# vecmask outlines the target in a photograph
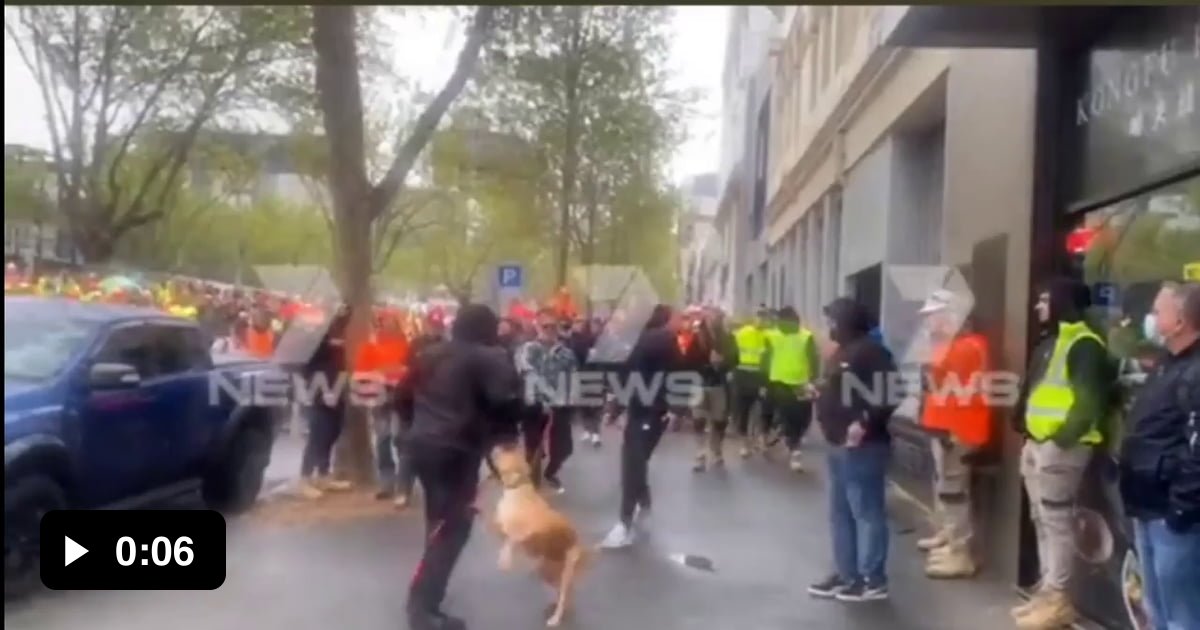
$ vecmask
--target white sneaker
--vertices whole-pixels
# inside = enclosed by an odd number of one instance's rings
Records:
[[[601,549],[617,549],[626,548],[632,546],[634,542],[635,536],[633,529],[625,526],[623,523],[617,523],[600,543]]]

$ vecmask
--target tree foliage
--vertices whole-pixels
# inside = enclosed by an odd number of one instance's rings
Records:
[[[56,175],[57,206],[82,254],[91,261],[105,261],[128,231],[164,218],[168,196],[186,175],[186,164],[202,129],[221,115],[244,110],[259,102],[273,72],[293,50],[306,25],[303,12],[278,7],[124,6],[75,6],[24,6],[6,10],[5,29],[37,83],[46,117]]]
[[[538,182],[538,205],[543,213],[542,223],[553,232],[555,284],[564,285],[570,258],[584,262],[637,264],[658,259],[663,240],[669,239],[671,208],[665,166],[681,139],[681,119],[691,96],[669,88],[665,67],[668,49],[666,26],[673,8],[651,6],[550,6],[527,9],[532,13],[502,32],[486,57],[482,80],[471,98],[491,129],[513,135],[542,150],[544,167]],[[598,246],[606,231],[613,234],[606,240],[632,242],[639,220],[634,216],[649,212],[663,215],[652,221],[655,245],[645,252],[629,247],[604,248]]]

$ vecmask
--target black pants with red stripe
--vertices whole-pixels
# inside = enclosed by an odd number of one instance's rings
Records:
[[[424,553],[411,582],[408,605],[410,610],[436,611],[444,598],[450,577],[459,557],[469,538],[475,513],[474,501],[479,482],[479,473],[482,457],[476,453],[432,444],[413,444],[410,453],[414,471],[425,493],[426,537]]]

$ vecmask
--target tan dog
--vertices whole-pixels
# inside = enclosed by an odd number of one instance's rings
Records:
[[[530,467],[521,449],[500,447],[494,450],[492,458],[504,489],[495,509],[493,524],[505,540],[499,558],[499,568],[504,571],[511,570],[514,560],[514,551],[519,547],[524,554],[538,563],[537,571],[543,581],[556,591],[557,597],[547,621],[547,626],[554,627],[560,625],[569,607],[573,586],[591,554],[590,550],[582,546],[576,529],[566,517],[552,508],[542,495],[532,485]]]

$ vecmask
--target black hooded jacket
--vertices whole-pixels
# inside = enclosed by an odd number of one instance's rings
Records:
[[[413,424],[408,436],[413,442],[472,451],[482,454],[495,443],[516,440],[521,389],[515,367],[497,338],[498,318],[487,306],[469,305],[462,308],[454,322],[451,340],[426,346],[414,359],[409,380],[410,386],[401,394],[401,417],[408,412]]]
[[[644,329],[631,351],[627,360],[625,373],[629,376],[638,375],[646,385],[657,383],[665,384],[665,379],[669,374],[680,370],[682,362],[681,355],[674,332],[667,325],[671,314],[669,308],[660,305],[655,308]],[[661,385],[655,389],[651,400],[642,400],[635,394],[628,402],[629,411],[647,411],[663,415],[667,410],[667,387]],[[635,393],[639,390],[635,388],[628,390]]]
[[[895,409],[885,389],[889,379],[887,375],[897,369],[890,352],[868,335],[873,326],[872,317],[863,306],[848,298],[838,298],[824,309],[832,324],[830,333],[838,348],[824,370],[818,398],[818,422],[827,441],[834,446],[844,446],[848,428],[854,422],[860,422],[865,430],[863,443],[886,443],[891,440],[887,424]],[[876,397],[865,396],[862,389],[875,389]],[[858,387],[852,387],[848,375],[858,380]]]
[[[1050,439],[1063,448],[1075,446],[1094,424],[1102,422],[1115,402],[1114,391],[1115,374],[1105,346],[1096,339],[1080,339],[1073,344],[1066,358],[1069,381],[1074,395],[1074,402],[1061,429]],[[1012,416],[1015,431],[1028,436],[1025,424],[1025,411],[1030,391],[1044,376],[1056,342],[1059,322],[1085,322],[1085,312],[1091,301],[1087,286],[1074,280],[1065,278],[1052,280],[1045,289],[1050,299],[1050,317],[1043,330],[1041,340],[1033,351],[1019,404]]]

